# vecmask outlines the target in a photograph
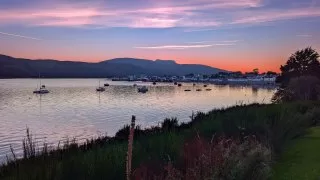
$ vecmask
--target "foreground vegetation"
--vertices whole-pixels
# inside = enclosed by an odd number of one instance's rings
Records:
[[[320,102],[297,102],[290,103],[263,105],[256,104],[244,106],[237,106],[225,109],[216,110],[206,113],[199,113],[191,117],[191,122],[179,124],[177,119],[167,119],[159,126],[143,129],[137,126],[134,133],[131,179],[138,179],[269,179],[273,173],[272,168],[273,161],[281,153],[285,145],[293,139],[305,134],[310,127],[319,123],[320,111]],[[7,165],[0,167],[0,179],[126,179],[126,158],[129,130],[129,126],[125,126],[123,129],[119,130],[115,137],[103,137],[80,146],[74,143],[68,143],[59,149],[51,150],[45,145],[41,152],[37,152],[30,133],[24,142],[24,159],[14,160]],[[276,168],[276,177],[283,171]]]
[[[304,136],[300,138],[295,139],[290,142],[289,143],[280,157],[274,168],[275,172],[273,179],[280,179],[278,180],[285,179],[297,180],[306,179],[319,179],[320,175],[320,155],[319,151],[320,147],[320,127],[315,127],[310,129],[310,132]]]

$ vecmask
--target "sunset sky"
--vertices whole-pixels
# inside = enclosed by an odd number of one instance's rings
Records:
[[[320,0],[0,0],[0,53],[12,56],[36,59],[50,59],[95,62],[118,57],[132,57],[137,58],[175,60],[179,63],[186,64],[204,64],[228,70],[250,71],[254,68],[258,68],[262,71],[272,70],[279,71],[279,66],[285,62],[293,51],[311,46],[320,52]]]

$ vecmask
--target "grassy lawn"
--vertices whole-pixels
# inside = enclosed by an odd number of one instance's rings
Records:
[[[273,179],[282,180],[286,179],[295,180],[319,180],[320,178],[320,127],[310,128],[310,133],[304,136],[299,138],[292,141],[284,151],[280,158],[275,166],[275,172]]]

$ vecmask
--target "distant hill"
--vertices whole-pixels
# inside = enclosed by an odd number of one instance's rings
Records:
[[[24,78],[37,77],[40,72],[42,77],[51,78],[88,78],[107,77],[118,76],[139,75],[143,74],[148,75],[183,75],[191,73],[200,74],[214,74],[220,72],[224,72],[226,71],[208,66],[192,64],[178,64],[172,60],[155,60],[155,61],[143,59],[125,58],[118,58],[95,63],[78,62],[70,61],[46,60],[33,60],[20,58],[16,58],[4,55],[0,55],[0,78]]]

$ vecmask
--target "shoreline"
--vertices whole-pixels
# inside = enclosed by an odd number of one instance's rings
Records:
[[[145,160],[150,158],[157,161],[161,158],[160,164],[167,162],[166,157],[179,162],[179,155],[184,144],[189,141],[190,137],[196,136],[200,136],[204,138],[221,137],[226,137],[235,138],[235,143],[243,138],[254,135],[257,143],[267,144],[271,143],[274,151],[278,154],[287,140],[282,137],[287,133],[282,131],[284,127],[292,129],[289,139],[300,136],[301,132],[312,125],[307,122],[318,114],[309,114],[320,107],[319,102],[302,102],[300,103],[270,104],[262,104],[240,105],[227,108],[213,110],[207,113],[199,113],[192,117],[192,122],[177,124],[177,119],[167,119],[161,123],[161,126],[154,126],[147,129],[135,128],[134,136],[133,151],[133,169],[138,170]],[[0,177],[16,177],[14,171],[19,171],[19,174],[30,179],[34,176],[42,177],[44,179],[54,174],[62,179],[63,175],[61,170],[55,169],[56,165],[62,163],[62,168],[68,168],[69,178],[82,177],[87,177],[93,179],[100,177],[107,177],[111,179],[123,179],[125,172],[124,168],[129,126],[126,126],[117,132],[115,137],[105,137],[88,143],[82,146],[71,144],[65,148],[51,152],[44,148],[42,152],[46,152],[36,156],[31,155],[27,158],[12,162],[7,165],[0,168]],[[265,141],[264,127],[266,132],[271,131],[277,136],[271,141]],[[264,123],[266,117],[274,117],[267,121],[279,121],[284,123],[278,123],[272,126]],[[84,168],[89,170],[90,165],[94,167],[92,174],[88,171],[83,171]],[[293,126],[287,123],[291,122],[306,125]],[[298,116],[303,116],[305,119],[294,119]],[[38,172],[44,172],[43,176]],[[254,143],[253,147],[259,144]],[[286,116],[281,116],[284,112]],[[287,121],[289,118],[293,122]],[[103,167],[103,171],[98,170]],[[19,168],[15,165],[19,164]]]
[[[113,82],[111,81],[118,82],[133,82],[152,83],[154,82],[159,83],[175,83],[173,82],[182,83],[200,83],[204,84],[221,85],[235,85],[244,86],[242,85],[248,86],[252,86],[257,85],[275,87],[279,87],[279,84],[273,82],[255,81],[249,81],[251,80],[245,81],[230,81],[226,82],[220,81],[189,81],[185,80],[169,81],[152,81],[132,80],[114,80],[110,78],[96,77],[98,78],[68,78],[70,77],[62,78],[48,78],[43,77],[40,79],[55,79],[59,80],[72,79],[78,80],[76,79],[99,79],[104,80],[107,82]],[[38,78],[31,78],[27,77],[29,78],[0,78],[0,80],[12,80],[27,79],[38,80]]]

